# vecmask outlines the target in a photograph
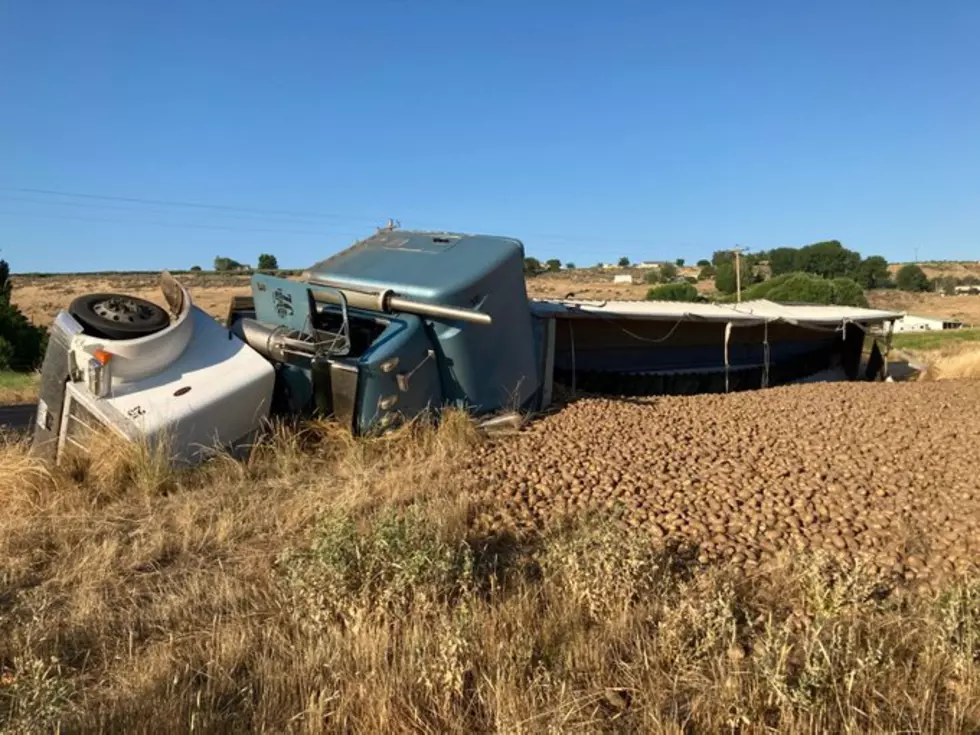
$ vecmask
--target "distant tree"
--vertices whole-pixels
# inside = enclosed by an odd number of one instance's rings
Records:
[[[868,303],[859,284],[848,278],[827,279],[809,273],[797,272],[777,276],[743,291],[743,300],[764,299],[782,303],[798,303],[859,306],[867,307]]]
[[[564,267],[568,270],[572,270],[576,269],[576,266],[574,262],[567,262]]]
[[[647,300],[666,301],[679,301],[690,302],[698,300],[698,293],[696,288],[688,282],[678,283],[663,284],[649,289],[646,296]]]
[[[596,268],[602,268],[604,267],[604,263],[600,261],[596,264]]]
[[[630,261],[628,257],[624,256],[619,259],[618,264],[619,267],[627,267],[630,265]]]
[[[685,259],[683,258],[676,258],[675,263],[678,268],[683,267],[685,263]]]
[[[698,281],[709,280],[715,277],[716,273],[716,269],[710,265],[710,262],[704,261],[707,265],[702,266],[697,278]]]
[[[956,295],[956,287],[960,284],[958,278],[951,276],[941,276],[933,280],[933,288],[938,292],[948,295]]]
[[[662,263],[659,268],[660,276],[662,282],[666,283],[677,277],[678,271],[677,267],[672,263]]]
[[[556,272],[560,271],[561,267],[561,263],[559,259],[554,259],[554,258],[546,261],[547,270],[551,272]]]
[[[645,271],[644,276],[644,281],[648,284],[652,285],[657,284],[661,282],[661,276],[660,271],[656,269]]]
[[[197,265],[195,265],[190,268],[190,271],[194,272],[198,272],[202,270],[201,266]]]
[[[716,268],[723,263],[732,262],[734,259],[734,254],[729,250],[718,250],[713,253],[711,262]]]
[[[781,275],[799,270],[798,266],[799,250],[795,248],[788,247],[774,248],[766,254],[769,263],[771,275],[776,276]]]
[[[861,260],[859,253],[844,248],[838,240],[815,243],[799,249],[796,266],[798,270],[828,278],[833,278],[845,276],[853,276],[856,272]]]
[[[0,370],[29,371],[39,368],[47,346],[47,334],[46,330],[33,324],[12,302],[12,284],[9,277],[9,264],[5,261],[0,259]]]
[[[898,271],[896,278],[896,282],[899,289],[910,292],[919,292],[929,290],[929,281],[927,277],[920,267],[914,264],[907,264]]]
[[[711,266],[711,261],[710,261],[706,259],[701,259],[697,261],[697,266],[701,268]]]
[[[716,289],[722,293],[729,294],[736,293],[738,282],[736,278],[735,268],[733,260],[722,263],[716,267],[715,280]],[[740,260],[741,282],[741,287],[743,291],[758,281],[753,268],[746,260]]]
[[[535,276],[543,272],[543,267],[540,261],[533,257],[526,257],[524,260],[524,273],[528,276]]]
[[[277,258],[271,254],[259,254],[257,265],[258,270],[267,271],[273,271],[278,270],[278,265]]]
[[[869,289],[884,288],[890,285],[891,279],[887,260],[881,256],[870,256],[860,262],[853,275],[854,279],[865,289]]]
[[[9,278],[9,264],[4,260],[0,260],[0,306],[11,303],[12,284]]]
[[[242,264],[228,257],[219,256],[214,259],[214,270],[224,272],[243,268]]]

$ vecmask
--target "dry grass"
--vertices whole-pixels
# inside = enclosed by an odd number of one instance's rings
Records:
[[[931,353],[926,353],[924,357],[926,368],[920,376],[921,380],[947,380],[976,379],[980,378],[980,348],[963,346],[958,351],[938,351]]]
[[[908,313],[913,315],[947,319],[960,321],[968,325],[980,325],[980,296],[966,294],[947,296],[932,292],[920,293],[912,293],[891,289],[886,290],[873,290],[866,293],[870,307]]]
[[[935,598],[887,587],[861,568],[839,569],[818,558],[796,558],[754,578],[720,566],[699,569],[685,558],[597,519],[538,538],[476,537],[471,529],[480,509],[460,493],[454,465],[481,441],[466,418],[453,414],[437,430],[416,424],[390,438],[355,441],[329,424],[271,431],[244,462],[218,457],[204,468],[170,471],[158,453],[111,442],[57,470],[46,469],[13,443],[0,452],[0,729],[135,732],[207,731],[342,732],[635,732],[888,731],[975,732],[980,726],[980,583],[967,579]]]

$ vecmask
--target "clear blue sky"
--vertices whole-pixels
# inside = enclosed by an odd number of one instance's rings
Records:
[[[175,2],[6,0],[0,6],[0,251],[15,272],[208,267],[218,254],[254,264],[259,252],[273,252],[283,267],[306,267],[394,217],[404,226],[482,232],[520,237],[531,255],[589,264],[617,259],[697,258],[737,243],[756,249],[834,239],[865,254],[879,253],[893,259],[980,259],[980,2],[887,0],[632,2],[481,2],[406,0],[346,2]],[[316,213],[315,217],[59,196],[25,189]]]

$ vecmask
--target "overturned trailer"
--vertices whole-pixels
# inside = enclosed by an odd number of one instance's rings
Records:
[[[224,325],[195,305],[188,290],[165,272],[160,283],[167,309],[124,294],[93,294],[80,297],[55,318],[44,363],[34,433],[34,449],[57,461],[71,445],[85,450],[91,432],[107,428],[130,440],[166,441],[175,461],[194,461],[212,450],[243,445],[275,414],[332,416],[356,435],[384,431],[427,410],[459,405],[481,415],[508,409],[536,412],[550,405],[556,382],[575,389],[621,394],[675,393],[756,388],[826,375],[856,380],[866,335],[901,316],[890,312],[844,307],[788,306],[761,301],[729,305],[636,302],[587,302],[528,299],[523,271],[524,245],[514,238],[384,229],[310,268],[299,281],[260,273],[251,278],[251,296],[233,298]],[[869,361],[872,374],[882,360]]]

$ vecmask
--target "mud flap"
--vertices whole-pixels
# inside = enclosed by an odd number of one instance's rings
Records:
[[[52,461],[57,458],[60,433],[67,385],[71,368],[71,358],[70,347],[73,337],[82,332],[82,327],[66,312],[62,312],[56,318],[50,330],[48,343],[41,370],[38,398],[38,405],[35,415],[31,451],[39,456]]]

